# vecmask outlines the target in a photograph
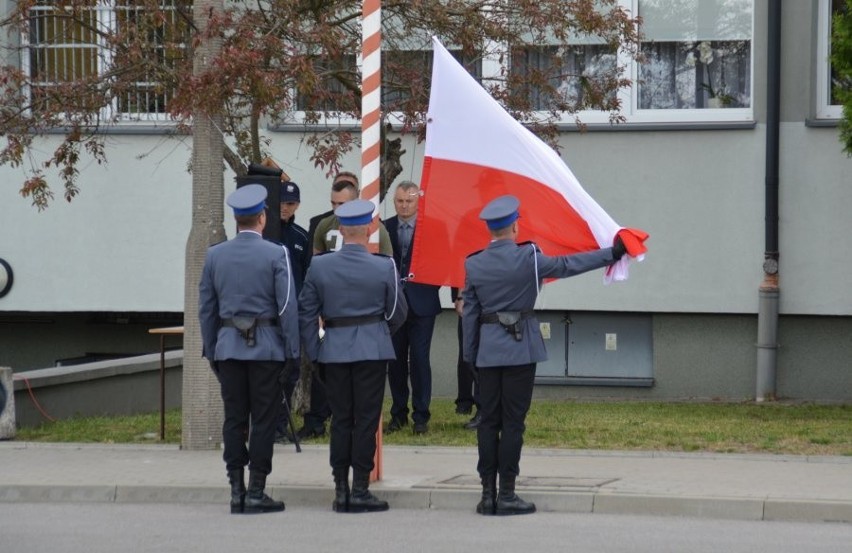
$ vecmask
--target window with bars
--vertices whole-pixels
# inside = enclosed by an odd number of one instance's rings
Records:
[[[174,70],[187,54],[188,18],[178,11],[188,9],[187,3],[176,0],[159,0],[156,4],[121,0],[78,2],[73,4],[48,0],[40,0],[30,11],[29,33],[24,38],[24,65],[31,79],[29,92],[32,109],[62,109],[70,86],[77,92],[86,91],[76,107],[100,111],[102,117],[127,121],[166,121]]]

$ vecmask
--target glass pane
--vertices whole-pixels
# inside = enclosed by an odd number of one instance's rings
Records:
[[[391,50],[382,52],[382,105],[386,111],[405,111],[404,103],[412,99],[410,95],[414,92],[420,97],[414,99],[422,105],[428,104],[433,58],[433,50]],[[449,50],[450,54],[466,68],[470,74],[480,81],[481,77],[481,60],[465,56],[458,50]]]
[[[642,31],[648,41],[713,40],[750,40],[752,33],[752,20],[753,4],[752,0],[639,0],[639,14],[643,19]]]
[[[836,71],[831,66],[831,72],[829,92],[829,105],[840,105],[841,101],[838,96],[838,89],[842,87],[842,84]],[[831,15],[831,19],[832,25],[829,29],[830,34],[833,38],[833,33],[831,33],[831,29],[833,29],[833,23],[834,19],[838,14],[847,13],[848,7],[845,0],[832,0]],[[852,85],[852,83],[847,83],[847,85]]]
[[[750,107],[750,94],[751,54],[750,41],[703,41],[699,42],[664,42],[644,44],[643,51],[647,61],[639,67],[639,109],[674,109]]]
[[[592,94],[597,87],[596,76],[615,71],[617,62],[616,54],[608,45],[581,45],[543,46],[526,46],[514,49],[512,53],[509,81],[513,94],[517,97],[526,98],[531,110],[555,110],[560,111],[574,110],[587,100],[587,95]]]

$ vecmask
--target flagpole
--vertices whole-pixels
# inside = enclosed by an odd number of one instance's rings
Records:
[[[361,198],[372,201],[375,206],[372,228],[368,246],[371,252],[379,252],[378,207],[380,199],[380,152],[381,148],[380,117],[381,83],[381,0],[363,0],[362,9],[362,100],[361,143],[362,160],[361,165]],[[374,468],[370,476],[371,481],[381,480],[382,474],[382,421],[380,415],[376,438],[376,451],[374,459]]]

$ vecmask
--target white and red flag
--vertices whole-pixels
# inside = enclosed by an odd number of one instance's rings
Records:
[[[415,282],[462,287],[464,283],[464,259],[468,254],[486,247],[490,238],[486,225],[478,218],[480,210],[492,199],[510,193],[520,199],[519,241],[533,240],[546,255],[564,255],[612,246],[616,233],[622,237],[629,253],[606,272],[605,281],[626,279],[629,257],[643,259],[647,234],[639,230],[620,227],[584,190],[572,172],[555,151],[516,120],[474,80],[437,39],[433,38],[434,57],[427,125],[425,154],[410,279]]]

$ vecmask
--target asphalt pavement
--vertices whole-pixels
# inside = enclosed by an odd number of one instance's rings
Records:
[[[524,449],[517,486],[518,495],[537,504],[539,511],[700,517],[722,519],[852,523],[852,457],[655,452]],[[177,445],[68,444],[1,441],[0,446],[0,503],[19,502],[191,503],[219,503],[226,511],[229,493],[221,450],[183,451]],[[474,448],[383,446],[381,478],[371,485],[371,490],[394,508],[474,511],[480,492]],[[286,502],[288,511],[302,507],[331,507],[334,489],[328,462],[328,446],[307,443],[298,454],[292,445],[276,445],[272,472],[267,479],[267,493]]]

